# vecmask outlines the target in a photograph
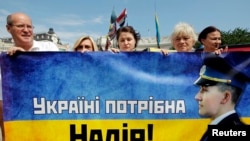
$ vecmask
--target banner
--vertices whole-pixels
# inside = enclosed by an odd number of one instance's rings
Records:
[[[194,81],[198,78],[200,69],[202,65],[202,55],[200,52],[192,53],[180,53],[172,52],[165,56],[158,52],[135,52],[131,53],[91,52],[84,53],[74,52],[24,52],[18,53],[14,56],[9,56],[4,53],[0,56],[3,87],[3,93],[4,121],[6,141],[27,141],[128,141],[179,141],[183,140],[188,141],[198,141],[205,131],[210,121],[208,118],[200,117],[198,113],[198,103],[194,98],[200,88],[194,85]],[[240,102],[237,106],[237,111],[246,123],[250,124],[250,88],[248,85],[243,95]]]

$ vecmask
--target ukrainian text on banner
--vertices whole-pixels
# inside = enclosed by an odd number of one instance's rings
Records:
[[[200,53],[171,53],[165,56],[158,52],[153,53],[145,52],[123,53],[114,54],[109,52],[96,52],[88,53],[66,52],[24,52],[11,57],[4,54],[1,55],[1,63],[3,88],[4,121],[6,140],[10,141],[14,141],[18,138],[19,141],[33,140],[52,141],[142,141],[185,140],[190,141],[199,140],[206,128],[209,120],[198,115],[198,105],[194,97],[200,88],[192,84],[197,79],[202,62],[202,58]],[[243,119],[250,124],[250,100],[249,95],[244,94],[238,106],[238,110]],[[249,85],[245,93],[250,93]]]

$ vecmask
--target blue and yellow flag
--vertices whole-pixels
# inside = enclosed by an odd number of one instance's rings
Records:
[[[156,13],[155,15],[155,21],[156,31],[156,35],[157,47],[160,48],[160,31],[159,26],[158,17]]]

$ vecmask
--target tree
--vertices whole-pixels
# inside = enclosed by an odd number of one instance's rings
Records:
[[[222,33],[222,45],[232,45],[245,44],[249,44],[250,42],[250,31],[247,30],[249,29],[238,28],[240,27],[233,29],[235,30],[230,30],[226,32],[224,31],[220,32]]]

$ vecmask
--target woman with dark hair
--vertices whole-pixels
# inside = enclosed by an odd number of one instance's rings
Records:
[[[209,26],[207,27],[201,31],[198,37],[198,40],[204,47],[203,51],[206,52],[212,52],[219,53],[223,52],[223,51],[227,51],[227,47],[225,50],[222,49],[224,48],[219,48],[221,44],[221,31],[217,28],[214,26]]]
[[[132,52],[136,51],[136,48],[141,37],[139,32],[138,32],[131,26],[124,26],[119,28],[116,33],[116,39],[117,41],[118,49],[114,48],[111,48],[111,51],[114,52]],[[168,53],[168,51],[163,49],[158,50],[161,51],[163,55],[167,55]]]
[[[111,48],[111,51],[114,52],[131,52],[136,51],[136,49],[138,42],[140,39],[140,33],[136,32],[136,30],[131,26],[123,26],[125,27],[121,27],[117,30],[116,35],[116,37],[118,49],[114,48]]]

